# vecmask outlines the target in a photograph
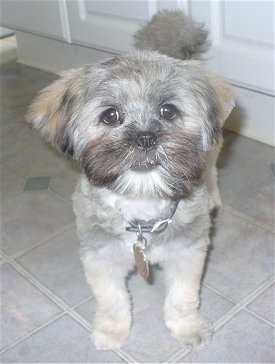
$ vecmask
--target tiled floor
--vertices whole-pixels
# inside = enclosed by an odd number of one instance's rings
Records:
[[[56,76],[13,63],[2,66],[1,77],[1,144],[2,244],[1,248],[2,296],[1,345],[3,362],[39,363],[62,362],[104,363],[141,362],[229,362],[270,363],[275,361],[273,344],[274,312],[274,181],[272,175],[272,148],[226,131],[224,148],[219,161],[221,191],[225,207],[218,214],[213,241],[202,289],[202,312],[213,320],[215,331],[212,343],[199,353],[190,353],[185,345],[172,338],[164,324],[161,303],[163,299],[163,272],[159,269],[155,275],[155,284],[149,285],[136,275],[130,277],[129,286],[132,293],[134,306],[133,312],[134,322],[131,337],[121,350],[106,352],[97,352],[89,340],[94,303],[94,299],[85,281],[78,253],[78,246],[70,197],[79,173],[70,161],[65,159],[41,141],[37,134],[25,125],[23,115],[34,94]]]

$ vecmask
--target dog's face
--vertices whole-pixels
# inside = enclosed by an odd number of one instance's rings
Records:
[[[234,103],[232,93],[226,84],[218,78],[206,74],[196,61],[180,61],[156,53],[144,52],[137,52],[127,56],[114,58],[105,62],[66,72],[60,79],[41,92],[29,109],[27,119],[31,126],[38,128],[44,137],[66,155],[76,160],[94,185],[106,187],[118,193],[134,197],[141,196],[170,197],[187,195],[200,178],[205,166],[204,156],[206,151],[214,147],[219,141],[223,122],[231,111]]]

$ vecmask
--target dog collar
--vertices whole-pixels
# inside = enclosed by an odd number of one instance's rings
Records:
[[[138,234],[147,233],[159,233],[163,232],[172,221],[172,219],[177,209],[179,203],[179,199],[175,200],[174,200],[170,207],[170,211],[169,215],[165,218],[154,219],[148,220],[135,219],[129,222],[130,226],[126,226],[126,231],[140,233]]]
[[[177,209],[179,203],[179,199],[176,200],[174,200],[170,207],[170,212],[168,216],[164,219],[162,218],[158,219],[146,220],[135,219],[130,222],[130,226],[126,227],[126,231],[136,232],[136,239],[134,243],[133,248],[134,256],[137,269],[142,277],[146,279],[149,277],[149,262],[145,253],[145,249],[147,248],[147,240],[142,233],[150,233],[150,234],[163,232],[172,221],[172,217],[173,217]]]

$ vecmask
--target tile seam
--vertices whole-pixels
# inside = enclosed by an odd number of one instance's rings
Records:
[[[230,297],[226,295],[217,289],[210,285],[206,283],[204,283],[203,286],[210,290],[213,294],[214,293],[219,296],[231,303],[235,305],[238,303],[237,301]]]
[[[139,361],[133,356],[122,349],[114,349],[113,352],[114,352],[118,355],[125,361],[130,364],[133,363],[139,363]]]
[[[274,283],[274,279],[272,276],[260,285],[253,291],[247,296],[233,307],[223,316],[215,322],[214,327],[214,331],[218,330],[219,329],[238,313],[242,310],[256,298],[261,294]]]
[[[62,312],[55,316],[51,319],[47,321],[43,324],[39,326],[22,337],[16,340],[11,344],[5,347],[0,351],[0,355],[4,354],[6,352],[16,346],[22,342],[35,334],[41,330],[54,322],[62,317],[66,315],[66,312]]]
[[[91,330],[91,326],[89,322],[87,321],[79,314],[60,298],[57,296],[49,289],[45,286],[30,273],[24,268],[21,265],[14,261],[10,261],[11,266],[18,272],[23,276],[35,287],[59,307],[64,312],[70,316],[75,320],[78,322],[90,332]]]
[[[247,307],[245,307],[244,310],[250,314],[257,318],[268,325],[274,328],[275,328],[275,324],[270,321],[262,316],[262,315],[257,313],[251,309]]]
[[[64,202],[69,206],[72,208],[72,202],[70,202],[70,201],[66,199],[62,196],[56,192],[51,189],[50,184],[49,187],[48,186],[47,191],[53,195],[54,196],[58,198]]]
[[[18,258],[32,250],[40,246],[49,241],[54,239],[60,235],[75,227],[75,222],[72,222],[68,224],[57,230],[53,233],[49,235],[40,241],[33,244],[17,252],[10,255],[9,255],[2,250],[4,258],[10,260],[14,260]]]
[[[269,225],[262,222],[260,222],[254,218],[232,207],[228,205],[224,205],[223,207],[224,211],[225,211],[241,218],[265,230],[274,234],[275,234],[275,230],[270,226]]]

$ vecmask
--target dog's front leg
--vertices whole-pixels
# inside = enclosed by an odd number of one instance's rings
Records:
[[[174,249],[167,257],[165,264],[167,282],[167,293],[165,301],[164,310],[166,324],[174,336],[180,339],[184,338],[194,347],[208,343],[211,338],[211,325],[208,320],[202,317],[198,311],[200,302],[199,296],[200,288],[200,283],[203,271],[206,254],[206,246],[201,248],[190,247],[186,249],[177,247],[178,249]]]
[[[121,347],[124,341],[128,338],[132,321],[131,314],[131,306],[130,299],[126,287],[126,277],[131,267],[127,264],[110,259],[102,259],[95,253],[87,253],[82,257],[86,278],[91,287],[97,302],[97,306],[93,324],[92,339],[97,350],[109,350]]]

